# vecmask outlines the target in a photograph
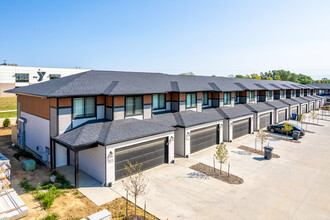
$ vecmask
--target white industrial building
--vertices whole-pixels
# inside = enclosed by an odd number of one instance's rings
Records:
[[[0,65],[0,97],[4,97],[15,96],[15,94],[6,93],[3,91],[19,87],[25,86],[58,78],[74,74],[83,72],[88,71],[88,69],[72,68],[63,68],[41,67],[35,67],[19,66],[15,64],[7,64],[5,63]]]

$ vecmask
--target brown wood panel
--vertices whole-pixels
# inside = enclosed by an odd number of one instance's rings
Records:
[[[223,98],[223,94],[218,92],[213,92],[213,99],[219,99],[219,93],[220,95],[220,99],[222,95]]]
[[[263,91],[259,91],[259,95],[263,95],[263,97],[266,93],[265,90],[261,90]]]
[[[143,102],[144,100],[144,104],[151,104],[152,102],[152,95],[144,95]]]
[[[27,113],[49,120],[50,110],[50,99],[38,97],[21,95],[17,95],[19,96],[20,106],[20,110]]]
[[[211,99],[212,99],[212,92],[208,92],[208,98]]]
[[[166,101],[171,101],[171,93],[167,93],[166,96]]]
[[[185,101],[186,99],[186,93],[180,93],[180,101]]]
[[[97,96],[97,104],[100,105],[104,105],[105,103],[105,96]]]
[[[71,98],[60,98],[59,97],[58,102],[59,107],[71,107]]]
[[[274,94],[280,94],[280,90],[276,90],[275,89]]]
[[[255,92],[255,96],[259,95],[258,94],[258,91],[256,90],[257,91],[253,91]]]
[[[114,96],[114,107],[120,107],[125,105],[125,97],[123,96]]]
[[[170,94],[172,95],[172,101],[178,101],[179,99],[179,93],[174,93]]]
[[[231,97],[235,97],[235,92],[231,92]]]
[[[112,107],[112,101],[113,97],[107,96],[106,99],[106,106],[111,107]]]
[[[50,98],[49,101],[50,102],[50,106],[55,107],[57,107],[57,98]]]
[[[202,92],[197,92],[197,99],[201,100],[202,98]]]
[[[243,97],[247,95],[248,94],[243,91],[242,91],[240,92],[239,93],[239,97]]]

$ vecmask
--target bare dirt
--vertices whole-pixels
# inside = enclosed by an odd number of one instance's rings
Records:
[[[34,187],[37,187],[39,183],[41,184],[46,181],[49,181],[50,177],[50,170],[45,167],[44,165],[37,163],[36,170],[27,172],[22,169],[22,165],[23,161],[30,158],[21,157],[18,161],[13,155],[19,151],[19,148],[11,146],[10,138],[11,130],[9,129],[0,129],[0,152],[10,160],[11,166],[11,187],[15,189],[25,203],[29,208],[29,215],[22,219],[27,220],[41,219],[47,216],[47,214],[54,213],[58,214],[58,219],[76,219],[85,218],[88,216],[104,209],[109,210],[112,214],[112,219],[123,219],[126,215],[126,199],[122,198],[119,198],[99,207],[75,189],[63,190],[64,193],[56,198],[51,208],[46,211],[41,206],[40,202],[34,198],[34,193],[32,192],[26,193],[24,189],[20,185],[21,181],[26,181]],[[134,204],[128,201],[128,216],[134,215]],[[137,208],[137,215],[143,216],[144,214],[143,209]],[[146,216],[149,220],[157,218],[146,212]]]
[[[232,174],[228,174],[228,172],[222,171],[220,173],[220,170],[213,167],[207,165],[203,163],[198,163],[194,165],[189,168],[199,172],[217,179],[230,184],[240,184],[244,183],[244,180],[241,178],[237,176]]]

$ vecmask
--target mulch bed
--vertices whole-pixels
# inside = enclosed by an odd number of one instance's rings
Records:
[[[123,220],[144,220],[144,219],[148,220],[147,216],[145,219],[144,216],[138,216],[140,215],[134,216],[136,215],[132,215],[130,216],[124,217]]]
[[[206,175],[230,184],[240,184],[244,183],[244,180],[241,178],[235,175],[231,174],[228,175],[228,172],[222,171],[220,174],[220,170],[202,163],[198,163],[190,167],[192,169],[198,172],[202,173]]]
[[[273,138],[282,140],[294,143],[301,143],[301,142],[297,140],[293,140],[292,138],[288,138],[277,135],[275,135],[268,133],[268,136]]]
[[[243,145],[239,146],[238,148],[246,151],[249,152],[264,156],[264,152],[259,150],[257,150],[253,148],[248,147]],[[272,157],[275,158],[280,158],[280,156],[276,154],[272,153]]]

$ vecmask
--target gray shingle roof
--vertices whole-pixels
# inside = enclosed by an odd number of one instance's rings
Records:
[[[167,126],[154,123],[147,122],[146,120],[130,119],[122,119],[124,120],[106,121],[89,121],[84,124],[62,134],[55,137],[54,139],[71,147],[77,147],[81,145],[84,145],[96,143],[104,146],[106,145],[113,144],[135,139],[149,136],[167,132],[175,130],[175,128]]]
[[[279,100],[275,100],[271,102],[265,102],[265,104],[266,104],[273,107],[274,108],[278,109],[286,107],[290,106],[289,105],[289,104],[282,102]]]
[[[261,112],[274,109],[274,107],[266,104],[265,102],[261,102],[257,103],[252,103],[244,104],[245,106],[253,112]]]
[[[236,105],[233,107],[228,107],[214,108],[206,109],[202,112],[209,114],[219,115],[221,117],[228,119],[235,118],[243,116],[251,115],[253,112],[244,105],[242,104],[238,104],[240,105]]]
[[[223,119],[224,118],[218,115],[212,115],[202,112],[197,112],[188,110],[188,111],[179,112],[171,113],[167,113],[156,115],[154,115],[152,119],[148,119],[147,121],[149,122],[175,127],[189,127],[197,125],[211,122],[218,121]]]
[[[170,75],[159,73],[127,72],[113,71],[92,71],[85,72],[28,86],[8,90],[7,92],[40,96],[47,97],[65,97],[84,96],[107,95],[122,95],[147,94],[173,92],[213,91],[223,92],[252,90],[277,90],[281,88],[297,87],[295,83],[282,81],[247,79],[243,79],[220,77],[198,76],[186,76]]]
[[[308,103],[308,101],[307,100],[300,97],[295,97],[297,98],[294,98],[297,102],[302,103]]]
[[[284,103],[290,105],[290,106],[300,104],[299,102],[294,99],[285,99],[283,100],[279,100],[279,101]]]
[[[313,84],[308,84],[308,86],[311,86],[315,88],[324,89],[330,89],[330,83],[311,83]]]

